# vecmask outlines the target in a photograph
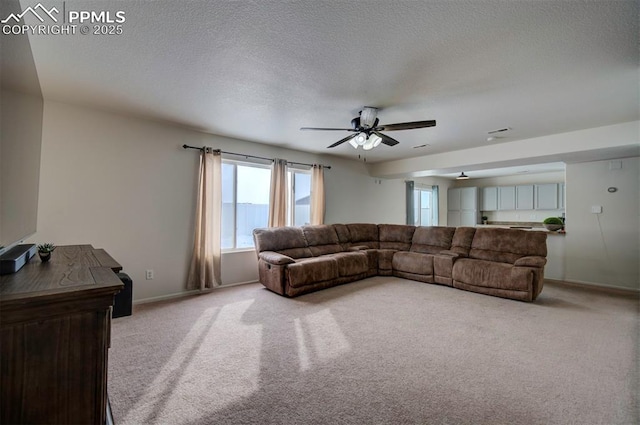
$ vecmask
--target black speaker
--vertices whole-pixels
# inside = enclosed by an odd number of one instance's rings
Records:
[[[132,313],[132,281],[130,277],[125,273],[117,273],[117,275],[124,284],[124,288],[117,294],[115,296],[115,300],[113,308],[112,318],[115,318],[125,316],[130,316]]]

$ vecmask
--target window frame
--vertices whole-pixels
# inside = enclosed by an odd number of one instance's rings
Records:
[[[435,186],[422,186],[416,185],[413,190],[414,202],[414,225],[419,226],[438,226],[439,216],[437,209],[439,208],[438,190],[433,188]],[[429,207],[430,213],[429,224],[422,223],[422,192],[429,192],[431,201]]]
[[[271,173],[271,164],[262,162],[246,160],[238,160],[223,158],[222,160],[222,164],[233,165],[233,176],[232,180],[233,186],[232,200],[233,212],[232,223],[233,221],[232,243],[232,247],[224,248],[222,245],[223,233],[221,227],[220,232],[220,236],[221,252],[225,253],[232,252],[238,252],[255,250],[255,245],[248,247],[237,247],[237,230],[238,212],[237,208],[238,192],[238,166],[242,166],[265,169]],[[224,200],[222,200],[221,210],[221,214],[223,213]],[[223,225],[224,221],[221,216],[221,226]]]
[[[288,195],[287,210],[287,226],[295,226],[295,174],[302,174],[309,175],[310,184],[309,187],[309,197],[311,201],[311,169],[293,167],[289,166],[287,170],[287,191]],[[311,207],[309,203],[309,213]]]

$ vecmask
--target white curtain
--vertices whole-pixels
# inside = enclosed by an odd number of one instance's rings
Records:
[[[278,159],[274,159],[272,166],[270,192],[269,210],[268,227],[279,227],[286,226],[287,210],[287,164],[286,160]]]
[[[313,225],[324,224],[325,204],[324,173],[324,167],[318,164],[314,164],[312,169],[311,180],[311,191],[310,214],[310,223]]]
[[[220,151],[206,148],[200,154],[199,182],[198,186],[193,253],[187,281],[187,289],[198,289],[202,291],[221,285],[221,280],[220,276],[221,254],[220,240],[222,195],[221,174],[222,163]]]

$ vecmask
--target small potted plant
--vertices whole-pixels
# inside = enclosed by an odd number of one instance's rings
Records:
[[[45,243],[37,246],[38,253],[40,258],[42,262],[46,262],[50,260],[52,254],[56,247],[56,246],[51,243]]]
[[[557,231],[562,229],[563,227],[563,222],[561,218],[557,217],[549,217],[545,219],[544,219],[543,223],[545,228],[550,231]]]

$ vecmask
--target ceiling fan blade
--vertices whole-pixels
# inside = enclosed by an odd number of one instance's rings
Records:
[[[388,131],[403,130],[423,128],[436,126],[436,120],[428,120],[426,121],[422,121],[401,123],[381,125],[375,128],[380,131]]]
[[[352,132],[357,131],[356,129],[352,128],[321,128],[307,127],[303,127],[299,129],[304,131],[309,130],[313,130],[332,131],[350,131]]]
[[[400,143],[396,140],[390,137],[376,131],[373,131],[373,135],[374,134],[378,136],[382,139],[382,143],[389,146],[394,146]]]
[[[329,146],[328,147],[328,148],[332,148],[337,146],[348,141],[352,138],[356,136],[357,135],[350,135],[340,140]]]

